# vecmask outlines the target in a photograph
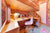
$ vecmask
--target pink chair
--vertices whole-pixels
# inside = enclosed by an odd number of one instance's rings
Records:
[[[30,21],[25,22],[25,25],[32,25],[33,23],[33,17],[31,17]]]

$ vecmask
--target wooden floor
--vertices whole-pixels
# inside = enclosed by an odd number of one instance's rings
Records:
[[[33,28],[35,27],[33,26],[26,26],[26,28],[25,29],[21,29],[20,32],[21,33],[26,33]]]

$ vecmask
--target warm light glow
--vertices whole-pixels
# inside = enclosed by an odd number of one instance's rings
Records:
[[[35,12],[38,13],[40,12]]]
[[[20,15],[19,14],[19,13],[15,13],[14,16]]]
[[[14,23],[16,28],[19,27],[18,22],[16,20]]]
[[[14,15],[14,19],[17,19],[20,14],[19,13],[15,13]]]
[[[19,13],[15,13],[14,16],[15,17],[16,15],[16,17],[20,15]]]

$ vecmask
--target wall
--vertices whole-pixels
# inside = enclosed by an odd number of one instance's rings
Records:
[[[1,0],[2,2],[1,1],[2,5],[1,3],[2,7],[1,5],[2,11],[2,25],[3,25],[6,19],[6,14],[7,8],[5,4],[4,0]]]

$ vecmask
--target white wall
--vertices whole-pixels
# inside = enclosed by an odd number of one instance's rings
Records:
[[[46,4],[48,3],[42,3],[44,4],[40,4],[40,11],[38,13],[41,17],[42,24],[43,23],[47,24],[46,23]]]
[[[1,20],[1,0],[0,1],[0,30],[1,28],[2,23]]]

